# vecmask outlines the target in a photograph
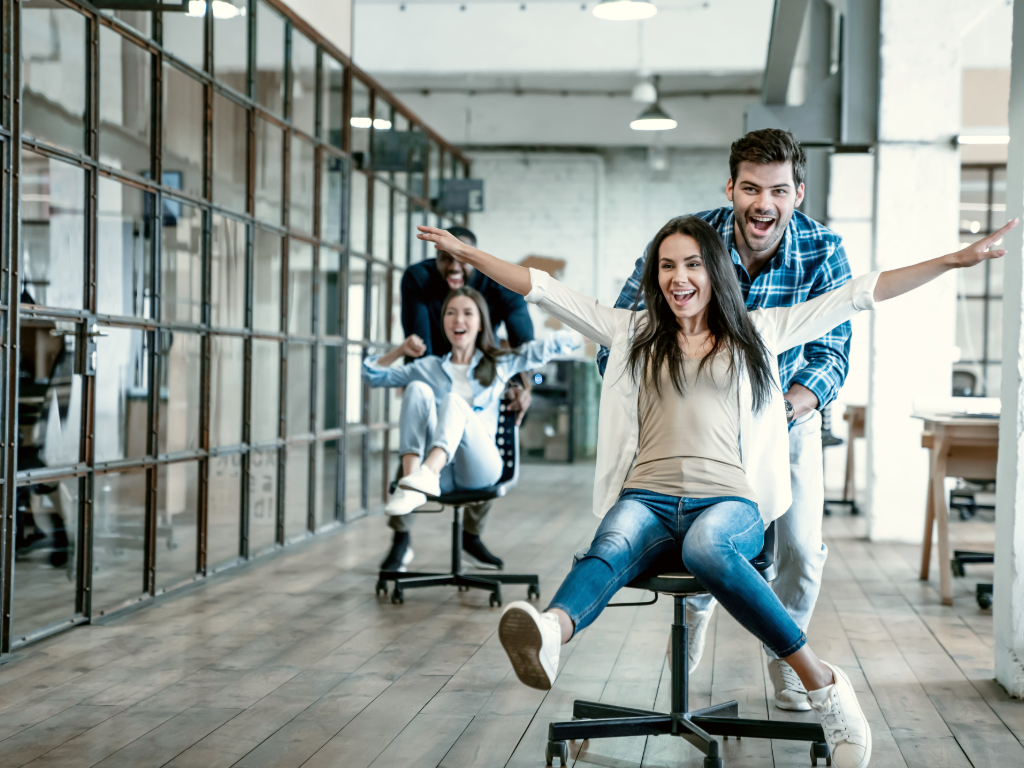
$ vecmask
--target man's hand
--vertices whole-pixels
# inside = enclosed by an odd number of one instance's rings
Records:
[[[794,421],[818,408],[819,404],[817,397],[811,390],[799,384],[792,384],[790,390],[784,395],[784,399],[789,401],[793,405],[794,413],[790,421]]]
[[[423,340],[417,334],[412,334],[403,341],[399,348],[400,354],[408,357],[417,358],[422,356],[426,350],[426,346]]]
[[[532,401],[532,396],[530,391],[521,387],[510,387],[508,391],[509,398],[508,403],[508,409],[519,412],[516,422],[517,426],[521,424],[522,420]]]

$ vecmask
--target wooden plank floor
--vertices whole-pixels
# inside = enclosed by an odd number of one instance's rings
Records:
[[[669,693],[664,653],[672,602],[663,599],[652,607],[611,609],[564,649],[560,676],[548,694],[526,688],[516,681],[495,635],[499,609],[490,609],[485,594],[444,589],[408,590],[403,607],[374,597],[375,570],[390,538],[381,518],[372,518],[253,566],[223,574],[136,611],[26,647],[0,669],[0,768],[32,767],[319,768],[472,768],[542,766],[547,723],[570,717],[573,699],[584,698],[647,708],[667,708]],[[979,610],[973,598],[975,579],[991,580],[992,566],[973,567],[969,578],[954,580],[954,606],[941,607],[935,584],[916,580],[918,547],[866,543],[861,519],[843,515],[825,520],[829,556],[822,593],[809,634],[817,652],[847,670],[857,687],[874,732],[874,766],[1024,766],[1024,702],[1011,700],[993,680],[992,612]],[[544,599],[550,599],[577,549],[588,542],[598,522],[589,514],[593,467],[528,466],[516,493],[497,503],[486,538],[512,571],[539,573]],[[691,683],[693,707],[735,698],[748,716],[809,720],[806,714],[781,713],[769,704],[766,662],[754,638],[719,610],[710,629],[705,657]],[[659,736],[572,744],[573,764],[606,768],[700,766],[699,754],[682,740]],[[748,739],[725,742],[726,766],[809,766],[807,745]],[[413,535],[417,569],[444,568],[449,540],[448,519],[421,519]],[[957,546],[991,547],[992,525],[976,521],[950,524]],[[525,587],[507,587],[505,601],[522,598]]]

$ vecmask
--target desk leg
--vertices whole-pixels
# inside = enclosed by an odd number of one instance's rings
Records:
[[[938,552],[937,563],[939,572],[941,600],[943,605],[952,605],[949,538],[948,533],[948,511],[945,499],[944,481],[946,474],[946,457],[949,443],[941,432],[937,435],[932,476],[932,502],[938,535]]]
[[[854,442],[852,436],[848,438],[847,444],[846,473],[842,500],[846,501],[855,500],[854,467]]]
[[[928,581],[929,577],[931,551],[932,543],[932,536],[935,514],[933,498],[933,480],[930,472],[928,480],[926,502],[926,516],[922,549],[922,554],[920,576],[920,581]],[[930,465],[934,462],[929,461]]]

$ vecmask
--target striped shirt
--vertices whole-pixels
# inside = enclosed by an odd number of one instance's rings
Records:
[[[733,207],[724,207],[694,214],[712,225],[722,236],[733,258],[742,293],[748,309],[793,305],[817,297],[846,283],[852,276],[840,236],[795,210],[776,254],[752,281],[735,247]],[[784,393],[794,384],[800,384],[815,393],[820,409],[834,400],[848,373],[851,326],[848,321],[812,343],[785,351],[778,358],[780,379]],[[637,260],[634,272],[627,281],[614,306],[625,309],[631,309],[638,294],[647,252]],[[597,355],[598,366],[603,376],[609,352],[603,346]],[[644,307],[642,299],[637,306]]]

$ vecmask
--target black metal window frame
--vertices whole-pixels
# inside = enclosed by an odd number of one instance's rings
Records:
[[[258,556],[249,546],[249,461],[254,450],[277,451],[275,550],[290,543],[285,534],[285,456],[290,447],[305,447],[309,458],[305,537],[320,533],[375,510],[383,500],[392,459],[390,442],[397,418],[387,396],[372,422],[370,390],[361,384],[359,419],[346,414],[349,357],[383,351],[392,345],[390,321],[371,339],[374,311],[389,319],[397,310],[393,288],[405,267],[428,254],[409,233],[414,223],[468,224],[468,215],[447,215],[431,198],[432,171],[443,170],[442,176],[469,175],[470,163],[327,40],[277,0],[248,0],[248,65],[244,95],[213,77],[214,22],[212,12],[205,15],[202,70],[192,66],[162,47],[162,12],[151,12],[151,38],[89,2],[54,0],[84,15],[87,32],[85,153],[77,154],[22,134],[21,0],[4,0],[0,84],[0,202],[0,327],[4,352],[0,359],[0,419],[4,428],[0,531],[0,653],[92,619],[92,528],[96,477],[128,470],[146,472],[144,565],[137,597],[101,612],[107,615],[156,596],[156,493],[159,468],[183,462],[195,462],[199,472],[195,577],[177,586],[211,574],[206,548],[210,461],[220,456],[241,455],[238,564]],[[148,391],[145,456],[104,462],[95,461],[95,377],[83,375],[81,461],[71,466],[18,471],[18,411],[19,331],[21,318],[75,323],[77,355],[83,357],[93,334],[107,328],[131,328],[143,333],[148,344]],[[154,212],[163,212],[165,201],[185,204],[202,211],[202,323],[161,321],[161,214],[152,217],[148,318],[97,314],[97,185],[103,177],[148,194]],[[85,175],[85,309],[75,310],[20,304],[21,160],[23,149],[81,168]],[[78,482],[75,612],[64,619],[12,635],[16,488],[45,480]],[[148,177],[106,165],[99,160],[99,30],[102,25],[150,55],[151,165]],[[158,452],[160,365],[157,340],[174,331],[196,334],[202,347],[199,449],[172,454]],[[204,105],[203,195],[199,197],[162,184],[163,70],[167,63],[202,85]],[[356,158],[351,152],[352,80],[368,90],[371,120],[399,121],[427,137],[431,153],[420,174],[378,171],[373,168],[374,121],[367,131],[369,151]],[[241,223],[245,229],[245,327],[213,326],[210,277],[213,216]],[[213,107],[215,93],[247,111],[246,210],[228,209],[213,200]],[[209,410],[213,343],[216,338],[241,338],[244,348],[242,442],[228,446],[211,446]],[[281,15],[285,23],[283,115],[274,114],[256,101],[255,44],[261,3]],[[253,340],[280,343],[278,438],[250,443]],[[275,226],[255,218],[255,133],[257,118],[276,126],[283,134],[281,178],[282,226]],[[254,252],[257,229],[281,237],[280,333],[254,328]],[[313,136],[291,125],[292,39],[299,32],[316,46],[316,103]],[[290,154],[293,135],[314,146],[313,234],[290,228]],[[309,309],[312,334],[289,334],[289,255],[292,241],[312,247],[313,300]],[[308,429],[297,431],[287,425],[289,347],[299,344],[310,347]],[[344,234],[340,245],[322,239],[323,161],[332,157],[344,166],[340,216]],[[316,444],[337,444],[335,503],[332,520],[318,528],[315,511]],[[318,364],[327,347],[337,348],[338,427],[318,430]],[[322,335],[318,316],[321,257],[330,251],[338,256],[338,335]],[[342,69],[341,147],[333,145],[326,134],[323,102],[324,56],[331,56]],[[352,337],[347,319],[355,259],[364,265],[362,332]],[[352,209],[365,212],[366,249],[349,249]],[[356,499],[346,488],[351,448],[360,456]],[[387,236],[374,232],[381,193],[386,194]],[[353,207],[352,174],[362,174],[367,198]],[[385,278],[375,306],[373,299],[374,267]],[[404,199],[403,221],[396,221],[396,201]],[[405,237],[396,239],[396,227],[405,226]],[[78,359],[75,372],[84,370],[85,361]]]

